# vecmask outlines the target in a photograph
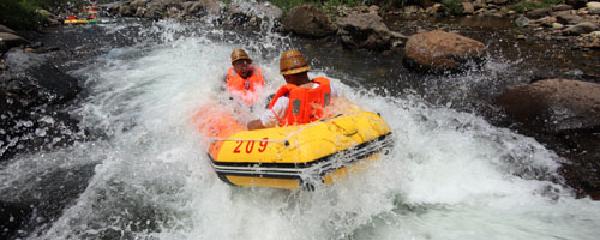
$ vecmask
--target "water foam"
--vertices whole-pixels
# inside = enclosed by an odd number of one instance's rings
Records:
[[[31,235],[32,239],[154,238],[159,239],[480,239],[526,239],[537,238],[592,239],[600,233],[600,204],[586,199],[573,199],[569,189],[562,185],[557,170],[561,159],[533,139],[491,125],[479,117],[443,107],[430,106],[418,97],[407,95],[400,98],[384,97],[347,87],[335,79],[350,99],[371,110],[379,112],[391,125],[396,143],[391,154],[378,161],[367,170],[331,187],[320,188],[313,192],[291,192],[267,189],[242,189],[230,187],[216,178],[205,154],[207,145],[195,130],[190,118],[199,106],[218,98],[214,91],[222,82],[232,49],[240,45],[208,39],[198,35],[191,37],[173,37],[175,29],[156,42],[144,42],[131,48],[115,49],[100,58],[97,65],[82,69],[79,74],[87,74],[86,87],[90,93],[80,108],[73,112],[82,116],[82,126],[107,134],[102,138],[63,149],[63,163],[96,163],[95,171],[83,193],[52,225]],[[24,186],[23,180],[52,165],[24,167],[21,162],[32,161],[48,162],[56,153],[41,153],[13,161],[3,171],[4,189]],[[284,81],[278,74],[276,59],[256,57],[271,85],[269,92]],[[6,175],[12,169],[17,173]]]

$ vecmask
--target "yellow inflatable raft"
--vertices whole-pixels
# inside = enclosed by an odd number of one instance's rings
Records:
[[[97,22],[97,21],[94,17],[94,19],[77,18],[75,19],[65,19],[64,22],[66,24],[74,24],[72,25],[81,24],[96,24]]]
[[[298,126],[278,127],[249,131],[235,121],[231,115],[216,109],[202,109],[196,117],[199,131],[208,136],[211,142],[209,152],[211,163],[220,179],[235,186],[252,187],[265,187],[291,189],[301,188],[310,189],[319,184],[331,184],[349,171],[360,168],[365,160],[376,158],[379,154],[384,153],[391,144],[391,129],[379,114],[365,111],[353,105],[345,114],[340,114],[332,118]],[[207,112],[211,113],[212,118],[206,118]]]

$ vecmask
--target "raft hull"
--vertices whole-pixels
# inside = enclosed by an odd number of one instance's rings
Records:
[[[381,155],[388,155],[388,148],[392,146],[391,134],[386,134],[373,141],[359,145],[351,149],[331,155],[308,163],[288,164],[251,162],[245,163],[224,163],[216,161],[208,154],[211,160],[211,164],[219,178],[228,184],[240,187],[266,187],[271,188],[294,189],[303,188],[301,189],[310,190],[319,185],[330,185],[345,177],[350,173],[354,173],[362,171],[367,168],[370,162],[379,159]]]
[[[243,187],[264,187],[289,189],[306,188],[310,189],[314,186],[323,184],[328,185],[340,179],[348,173],[362,168],[367,159],[376,159],[392,145],[391,132],[389,127],[379,114],[363,111],[355,106],[351,112],[328,119],[299,126],[276,127],[251,131],[246,131],[242,125],[236,122],[232,116],[221,109],[212,109],[205,107],[195,119],[202,119],[198,125],[198,130],[210,139],[209,156],[213,168],[221,180],[233,185]]]

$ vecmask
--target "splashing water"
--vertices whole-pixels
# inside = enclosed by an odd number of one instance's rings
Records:
[[[348,97],[367,109],[381,113],[392,128],[395,145],[392,152],[367,170],[333,186],[310,192],[292,192],[268,189],[243,189],[231,187],[217,179],[205,153],[207,146],[192,124],[192,116],[198,107],[217,98],[216,91],[229,64],[229,54],[238,44],[198,33],[186,36],[179,30],[187,28],[178,24],[160,23],[146,30],[161,37],[141,41],[133,47],[114,49],[97,59],[97,64],[81,69],[74,74],[86,76],[85,86],[90,94],[73,113],[82,117],[81,125],[105,136],[52,152],[41,152],[13,159],[0,169],[0,200],[15,201],[32,198],[43,184],[35,180],[44,173],[95,166],[89,177],[80,180],[85,190],[54,220],[39,227],[29,235],[30,239],[593,239],[600,235],[600,204],[590,200],[573,198],[570,189],[563,186],[557,172],[561,159],[531,138],[492,126],[480,117],[441,107],[432,107],[416,96],[384,97],[349,87],[334,79]],[[273,53],[256,57],[255,62],[263,67],[270,92],[283,83]],[[280,44],[267,43],[271,53]]]

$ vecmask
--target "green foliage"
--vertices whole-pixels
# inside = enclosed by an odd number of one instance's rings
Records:
[[[6,25],[10,28],[17,30],[30,29],[34,29],[38,25],[41,18],[35,11],[37,8],[36,4],[30,1],[16,0],[14,1],[4,1],[0,2],[0,23]]]
[[[332,7],[344,5],[349,6],[356,6],[361,4],[365,1],[361,0],[271,0],[271,3],[281,8],[285,11],[287,11],[292,8],[296,6],[308,4],[317,6],[318,7],[322,7],[327,9]]]
[[[0,0],[0,24],[4,24],[13,29],[18,30],[29,30],[34,29],[44,23],[46,18],[37,13],[36,10],[45,9],[49,9],[52,7],[61,6],[65,6],[68,1],[76,5],[81,5],[87,3],[87,0]]]
[[[391,7],[403,7],[409,5],[421,5],[422,7],[424,0],[365,0],[363,1],[365,5],[377,5],[384,8]]]
[[[315,5],[320,4],[320,1],[302,0],[270,0],[272,4],[273,4],[279,7],[284,11],[287,11],[292,8],[296,6],[307,4],[313,4]]]
[[[322,1],[324,6],[327,7],[331,7],[344,5],[349,6],[356,6],[362,4],[362,1],[358,0],[329,0],[327,1]]]
[[[452,15],[461,15],[463,12],[462,1],[460,0],[443,0],[442,3],[445,7],[447,12]]]
[[[555,5],[564,3],[564,0],[523,0],[510,7],[515,11],[521,13],[535,9],[549,7]]]

